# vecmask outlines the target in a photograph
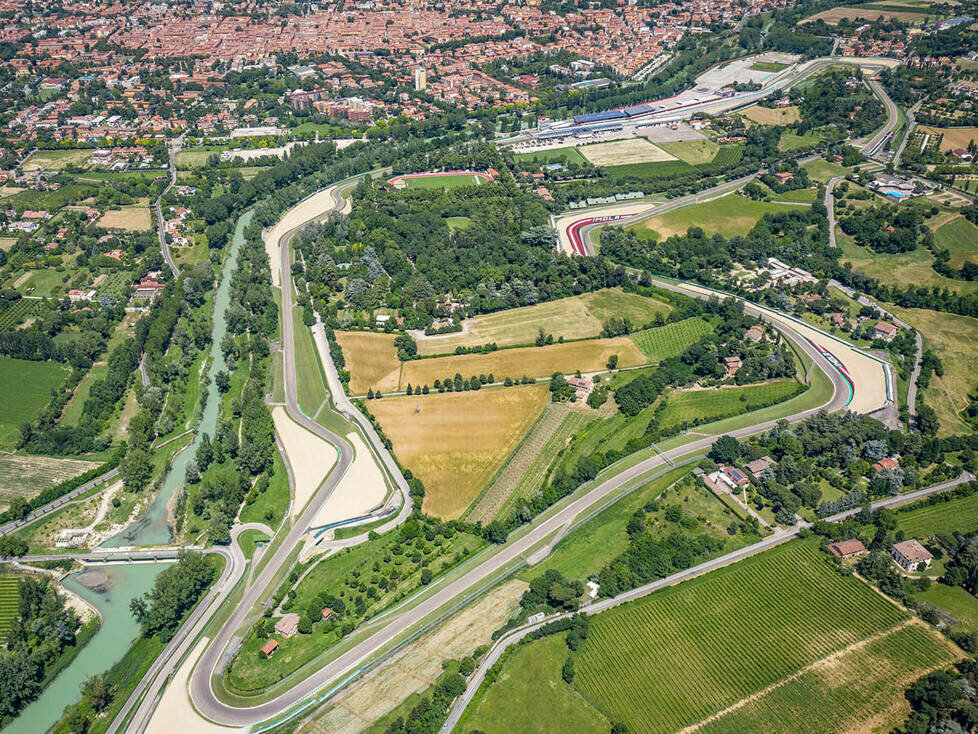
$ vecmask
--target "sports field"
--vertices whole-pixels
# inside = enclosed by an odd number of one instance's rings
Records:
[[[579,148],[579,152],[595,166],[615,166],[676,160],[674,156],[643,138],[626,139],[588,145]]]
[[[907,537],[921,538],[937,534],[948,534],[955,532],[967,535],[978,531],[978,493],[971,496],[922,507],[897,514],[897,528],[904,531]]]
[[[802,385],[793,379],[783,379],[760,385],[720,388],[679,392],[672,392],[666,396],[666,407],[658,416],[659,426],[663,431],[684,424],[692,426],[708,423],[779,403],[789,399],[803,390]]]
[[[666,315],[671,309],[669,305],[659,300],[625,292],[618,287],[488,314],[479,315],[465,321],[463,332],[432,337],[419,336],[417,340],[420,355],[452,354],[457,346],[479,346],[493,342],[500,346],[527,345],[534,343],[540,329],[554,337],[579,338],[594,337],[600,334],[603,322],[614,316],[631,318],[633,325],[640,326],[652,322],[658,314]]]
[[[63,365],[52,362],[36,362],[4,357],[0,357],[0,383],[3,387],[4,398],[0,403],[0,447],[13,448],[17,442],[20,424],[36,419],[39,410],[49,403],[51,390],[60,388],[64,383],[67,376],[67,370]]]
[[[15,577],[0,577],[0,644],[5,643],[11,624],[18,614],[19,604],[19,579]]]
[[[685,206],[633,225],[629,228],[641,236],[657,240],[662,240],[674,235],[685,235],[690,227],[701,227],[707,235],[720,234],[726,237],[737,235],[746,235],[765,214],[796,210],[794,206],[752,200],[737,194],[731,194],[704,203]]]
[[[935,243],[939,248],[948,250],[951,256],[950,263],[952,267],[959,268],[967,261],[978,263],[978,227],[962,216],[958,216],[937,228],[934,234]]]
[[[436,173],[408,174],[390,179],[389,183],[397,188],[430,189],[447,189],[464,186],[479,185],[492,181],[486,174],[473,172],[451,172],[449,173]]]
[[[150,209],[146,206],[129,206],[118,209],[109,209],[98,219],[98,226],[110,229],[121,229],[127,231],[148,231],[151,227]]]
[[[706,575],[595,616],[586,641],[576,657],[574,686],[611,720],[624,723],[631,732],[672,732],[692,725],[797,674],[821,660],[896,627],[909,616],[860,580],[835,573],[813,543],[794,541]]]
[[[399,389],[404,391],[408,384],[433,386],[434,380],[453,379],[456,372],[466,379],[472,376],[493,374],[498,383],[509,377],[515,380],[525,376],[534,377],[548,377],[557,371],[567,375],[576,371],[591,372],[604,370],[611,355],[617,355],[619,367],[637,366],[646,363],[647,359],[627,336],[565,343],[541,347],[522,347],[486,353],[439,357],[405,362],[401,369]]]
[[[740,114],[755,122],[764,125],[784,125],[800,121],[799,108],[793,104],[785,107],[775,108],[762,107],[755,104],[743,109]]]
[[[940,145],[940,152],[951,151],[957,149],[966,149],[971,141],[978,142],[978,127],[958,127],[940,128],[928,126],[919,126],[919,131],[927,134],[943,136]]]
[[[682,141],[660,143],[656,144],[663,150],[675,157],[691,165],[711,164],[722,147],[718,144],[706,139]]]
[[[967,397],[975,387],[975,364],[978,359],[978,320],[964,316],[921,309],[904,309],[893,306],[892,313],[917,329],[923,337],[925,346],[933,350],[942,361],[944,372],[943,376],[933,375],[928,386],[923,392],[927,404],[934,408],[940,421],[939,436],[973,433],[971,426],[960,419],[959,414],[967,405]]]
[[[97,462],[93,462],[75,459],[60,459],[51,457],[19,455],[0,452],[0,511],[6,509],[14,497],[31,498],[46,489],[98,466]]]
[[[942,636],[922,623],[911,623],[813,665],[800,674],[712,720],[697,730],[706,734],[753,734],[757,732],[792,731],[831,734],[844,731],[887,731],[903,722],[909,713],[909,706],[903,694],[909,685],[928,672],[956,661],[960,655]]]
[[[542,384],[508,389],[487,389],[471,392],[437,394],[419,397],[394,397],[371,401],[367,404],[393,445],[394,451],[400,462],[424,482],[426,493],[423,504],[425,512],[444,519],[454,519],[461,515],[513,450],[542,411],[549,398],[548,386]]]
[[[350,388],[351,394],[364,394],[370,389],[391,392],[397,389],[401,365],[397,355],[397,351],[393,345],[395,335],[366,332],[348,332],[336,331],[335,336],[342,349],[346,363],[346,369],[351,372]]]
[[[670,357],[679,356],[690,346],[696,342],[703,336],[713,331],[713,327],[710,323],[699,317],[692,317],[678,322],[667,324],[663,326],[632,333],[630,337],[637,347],[653,362],[659,362]]]

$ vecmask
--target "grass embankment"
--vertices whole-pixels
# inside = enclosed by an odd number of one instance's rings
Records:
[[[659,241],[674,235],[684,235],[690,227],[699,227],[708,235],[719,234],[725,237],[748,234],[765,214],[792,211],[798,208],[788,205],[752,200],[734,193],[700,204],[689,205],[660,215],[629,227],[641,237]]]
[[[296,387],[299,406],[308,416],[312,416],[317,412],[327,396],[325,376],[311,332],[303,323],[301,310],[295,309],[293,313],[296,380]]]

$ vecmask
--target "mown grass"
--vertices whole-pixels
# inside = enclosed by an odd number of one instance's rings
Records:
[[[547,150],[516,154],[514,156],[515,161],[519,163],[527,162],[536,163],[551,163],[556,162],[575,163],[586,166],[587,162],[575,146],[564,147]]]
[[[890,628],[907,618],[907,614],[855,577],[845,577],[833,571],[814,543],[796,541],[593,617],[588,637],[576,660],[575,686],[611,720],[623,722],[631,731],[658,732],[673,731],[689,726],[837,651]]]
[[[15,448],[19,435],[19,428],[22,424],[35,420],[40,410],[51,400],[51,391],[60,389],[67,377],[67,369],[57,362],[36,362],[0,356],[0,383],[3,387],[4,398],[0,403],[0,445],[7,448]]]
[[[323,371],[311,332],[303,323],[300,309],[295,309],[292,315],[294,326],[294,342],[296,377],[296,387],[299,406],[309,416],[314,415],[326,398],[327,393]]]
[[[725,237],[747,234],[765,214],[792,211],[797,208],[793,206],[753,200],[736,194],[730,194],[707,202],[682,207],[633,225],[629,228],[642,237],[659,241],[674,235],[684,235],[690,227],[700,227],[707,235],[720,234]]]
[[[962,216],[959,216],[939,227],[934,233],[935,244],[940,248],[948,250],[951,256],[950,263],[952,267],[959,268],[967,261],[978,262],[978,227]]]

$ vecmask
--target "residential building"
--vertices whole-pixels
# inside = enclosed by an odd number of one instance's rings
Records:
[[[847,560],[867,553],[867,550],[862,542],[857,539],[851,539],[832,543],[827,547],[830,553],[843,560]]]
[[[898,327],[888,322],[880,321],[874,326],[874,336],[887,342],[892,341],[899,331]]]
[[[286,638],[290,638],[296,635],[298,631],[298,624],[300,619],[300,615],[296,613],[286,613],[277,621],[274,627],[275,631]]]
[[[266,659],[271,657],[274,652],[278,649],[279,645],[277,641],[273,639],[269,639],[261,648],[261,652]]]
[[[769,456],[765,456],[747,463],[745,467],[750,474],[755,477],[759,477],[767,468],[776,465],[777,462]]]
[[[933,555],[916,539],[913,539],[894,544],[891,550],[891,555],[898,565],[906,571],[912,573],[916,572],[922,568],[927,569],[933,559]]]

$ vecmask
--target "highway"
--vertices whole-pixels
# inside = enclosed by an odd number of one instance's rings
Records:
[[[791,529],[782,529],[754,544],[742,548],[613,597],[592,603],[582,608],[581,612],[590,615],[598,613],[630,601],[636,600],[656,591],[696,577],[769,549],[799,535],[802,530],[811,527],[811,523],[800,523]],[[509,647],[541,627],[567,617],[572,616],[573,612],[550,614],[542,620],[520,626],[498,640],[480,662],[477,668],[469,678],[465,692],[455,701],[441,731],[448,732],[453,730],[484,681],[486,674]],[[877,501],[872,504],[873,509],[887,508],[911,502],[937,493],[947,491],[976,478],[966,472],[957,479],[927,488]],[[862,508],[858,508],[825,518],[826,522],[838,522],[859,512]]]

